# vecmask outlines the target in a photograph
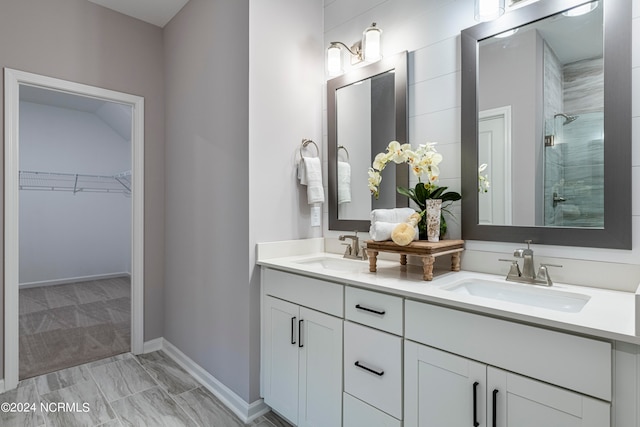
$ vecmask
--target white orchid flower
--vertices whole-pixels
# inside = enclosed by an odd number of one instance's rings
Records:
[[[373,162],[373,168],[379,171],[381,171],[385,168],[386,164],[388,161],[387,154],[385,153],[380,153],[378,154],[377,154]]]

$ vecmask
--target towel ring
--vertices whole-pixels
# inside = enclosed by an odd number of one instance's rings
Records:
[[[341,150],[341,149],[345,151],[347,159],[347,162],[350,162],[350,159],[348,150],[343,145],[339,145],[337,148],[337,151]]]
[[[318,157],[319,157],[319,149],[316,143],[313,141],[309,139],[303,139],[300,148],[300,156],[303,157],[304,157],[302,151],[305,148],[310,144],[314,144],[312,145],[315,146],[317,155],[315,156]]]

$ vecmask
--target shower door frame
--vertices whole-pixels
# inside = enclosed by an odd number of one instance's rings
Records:
[[[4,139],[5,143],[4,154],[4,346],[4,379],[0,389],[9,390],[16,388],[19,381],[19,243],[18,229],[19,207],[19,85],[33,86],[127,105],[132,108],[131,158],[132,168],[132,182],[131,289],[131,351],[135,354],[142,354],[144,345],[144,97],[133,95],[12,69],[4,67]]]

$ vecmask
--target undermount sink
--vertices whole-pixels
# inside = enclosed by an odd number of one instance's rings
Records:
[[[344,272],[353,272],[358,271],[364,268],[368,268],[368,264],[362,261],[341,258],[323,257],[308,259],[296,261],[297,264],[329,270]]]
[[[515,284],[476,279],[467,279],[446,287],[442,289],[460,294],[469,295],[503,301],[544,308],[559,311],[576,313],[581,311],[590,299],[589,296],[577,293],[572,293],[530,285]]]

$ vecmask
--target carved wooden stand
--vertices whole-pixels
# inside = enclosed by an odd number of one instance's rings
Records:
[[[430,281],[433,279],[433,267],[436,257],[451,254],[451,271],[460,271],[460,254],[464,249],[464,240],[444,240],[437,242],[419,241],[415,241],[406,246],[400,246],[391,241],[384,241],[380,242],[368,240],[366,250],[369,257],[369,272],[377,272],[377,256],[379,252],[387,252],[400,254],[400,261],[401,265],[406,265],[407,261],[407,255],[417,256],[421,258],[423,263],[423,280]]]

